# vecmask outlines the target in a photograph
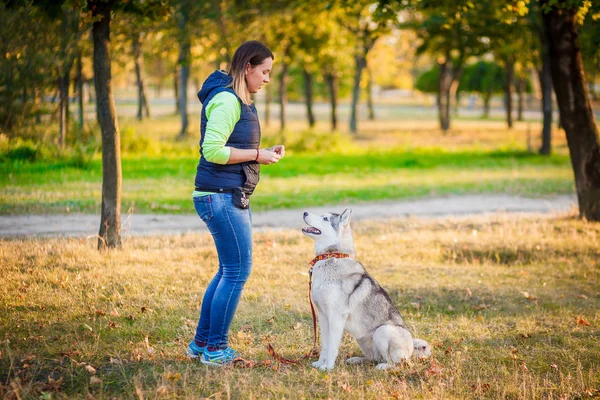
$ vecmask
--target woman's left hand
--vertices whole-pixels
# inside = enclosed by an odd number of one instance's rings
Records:
[[[284,145],[275,145],[270,147],[267,150],[271,151],[279,155],[282,159],[285,153],[285,149]]]

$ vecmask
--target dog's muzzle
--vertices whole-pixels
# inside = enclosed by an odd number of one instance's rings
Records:
[[[318,229],[310,226],[308,227],[306,227],[302,228],[303,233],[311,234],[316,235],[320,235],[321,233],[322,232]]]

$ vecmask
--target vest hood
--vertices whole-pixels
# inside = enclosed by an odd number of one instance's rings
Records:
[[[200,101],[203,105],[205,101],[209,96],[212,91],[217,88],[224,88],[232,84],[233,78],[231,77],[224,71],[217,70],[212,73],[206,80],[203,84],[201,89],[198,93],[198,97]]]

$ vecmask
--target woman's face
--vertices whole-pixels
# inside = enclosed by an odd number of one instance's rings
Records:
[[[270,80],[269,75],[272,68],[273,58],[268,57],[260,64],[252,67],[250,63],[247,64],[245,77],[247,86],[250,93],[257,93],[266,82],[267,84]]]

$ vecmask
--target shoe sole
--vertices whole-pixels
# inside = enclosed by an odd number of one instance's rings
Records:
[[[221,367],[225,367],[231,365],[231,361],[230,363],[226,363],[212,362],[203,358],[200,358],[200,362],[203,364],[212,366]]]
[[[202,355],[198,354],[197,355],[192,352],[188,349],[185,354],[186,354],[186,356],[192,359],[196,359],[200,357]]]

